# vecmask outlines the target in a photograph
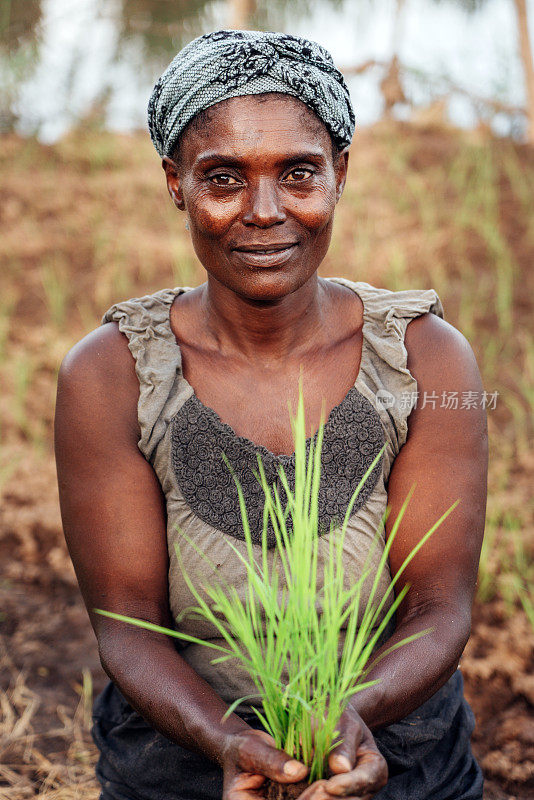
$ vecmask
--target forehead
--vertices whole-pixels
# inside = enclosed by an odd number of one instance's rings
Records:
[[[263,95],[240,96],[220,102],[206,109],[186,128],[180,140],[180,154],[182,161],[193,161],[205,150],[219,150],[226,153],[240,154],[277,153],[300,151],[306,146],[325,151],[325,156],[331,152],[331,137],[325,125],[309,107],[298,99],[288,95],[272,93]]]

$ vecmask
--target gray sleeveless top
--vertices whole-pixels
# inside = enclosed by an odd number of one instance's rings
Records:
[[[252,473],[259,452],[270,482],[277,481],[278,464],[283,466],[290,483],[294,477],[293,456],[275,454],[239,435],[221,421],[215,412],[200,402],[182,373],[180,349],[170,326],[170,308],[177,295],[189,290],[184,286],[116,304],[104,315],[103,322],[116,322],[128,339],[140,385],[138,415],[141,434],[139,448],[156,472],[166,498],[169,559],[169,603],[175,619],[195,602],[182,576],[176,552],[178,546],[189,576],[201,586],[221,580],[233,585],[243,600],[246,586],[245,570],[228,542],[245,555],[246,550],[240,527],[240,516],[234,482],[221,456],[225,453],[243,487],[259,555],[262,512],[262,493]],[[390,291],[340,278],[329,279],[356,291],[363,304],[363,339],[360,369],[355,384],[327,420],[324,433],[320,511],[320,573],[327,553],[330,521],[342,520],[354,488],[384,444],[384,453],[359,496],[350,519],[344,544],[346,589],[361,572],[378,531],[379,541],[370,558],[371,572],[361,597],[363,610],[385,542],[383,519],[387,502],[387,483],[391,467],[407,436],[407,420],[417,393],[416,381],[409,372],[404,337],[408,321],[429,311],[443,317],[443,309],[435,290]],[[232,661],[213,665],[214,650],[193,644],[182,647],[181,656],[228,702],[256,693],[250,678]],[[200,638],[217,640],[217,631],[204,621],[186,615],[180,618],[179,630]],[[390,582],[390,574],[382,573],[377,598],[381,599]]]

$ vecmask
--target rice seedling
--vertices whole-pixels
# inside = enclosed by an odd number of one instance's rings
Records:
[[[481,371],[484,376],[486,381],[494,382],[498,378],[505,343],[501,337],[488,335],[484,342],[483,348],[481,352]]]
[[[295,448],[295,480],[293,489],[282,467],[278,473],[283,492],[269,485],[259,455],[257,476],[265,497],[261,546],[253,543],[243,492],[235,475],[247,552],[243,553],[229,542],[246,575],[246,592],[242,600],[234,586],[222,582],[197,586],[176,548],[184,579],[197,604],[184,612],[205,619],[216,631],[220,641],[206,640],[109,611],[94,609],[100,614],[216,650],[213,664],[233,660],[253,678],[258,694],[235,700],[226,713],[231,714],[241,703],[252,700],[261,701],[253,707],[265,729],[271,734],[277,747],[309,766],[309,783],[327,774],[327,758],[338,740],[337,721],[354,695],[377,682],[367,677],[376,661],[374,654],[392,618],[409,589],[398,582],[411,560],[457,504],[450,507],[422,538],[407,557],[382,597],[378,592],[380,577],[387,567],[389,553],[411,495],[407,497],[393,525],[374,574],[370,568],[371,552],[360,576],[346,589],[343,545],[349,519],[357,496],[383,453],[379,452],[355,491],[339,531],[332,524],[325,536],[318,536],[319,524],[318,498],[320,481],[323,428],[306,444],[303,396],[300,392],[296,417],[293,421]],[[422,631],[381,652],[379,658],[429,632]],[[269,523],[276,539],[273,553],[266,544]],[[320,548],[326,546],[323,574],[319,575]],[[368,602],[362,603],[362,596],[368,588]]]
[[[115,231],[101,213],[95,213],[92,220],[92,254],[93,267],[96,272],[96,276],[94,292],[94,302],[97,308],[106,308],[116,301],[116,297],[128,297],[132,284],[131,277],[128,272],[129,265],[125,250]]]
[[[52,321],[55,326],[60,329],[64,327],[69,297],[69,283],[66,277],[66,270],[54,260],[49,260],[42,265],[41,272],[41,277],[44,293],[44,299]]]
[[[466,146],[460,153],[452,167],[450,175],[451,182],[455,186],[457,195],[457,206],[454,217],[456,225],[459,229],[470,230],[477,219],[492,217],[497,205],[497,197],[495,179],[495,172],[492,162],[492,156],[483,148]]]
[[[477,599],[482,602],[488,602],[499,596],[503,602],[506,613],[510,617],[516,612],[518,598],[523,602],[524,592],[534,581],[534,564],[526,546],[522,533],[524,526],[523,520],[511,510],[503,511],[500,505],[495,505],[494,511],[488,512],[480,560],[477,590]]]
[[[483,148],[466,148],[456,160],[451,173],[451,180],[457,191],[458,205],[453,220],[455,228],[461,233],[476,234],[486,248],[492,269],[491,301],[496,310],[500,332],[509,333],[513,324],[512,316],[514,283],[517,267],[512,251],[500,228],[499,189],[499,175],[491,154]],[[456,246],[468,264],[462,265],[462,275],[465,275],[465,266],[472,268],[465,254],[465,242],[458,242]]]
[[[522,529],[521,521],[511,514],[508,523],[512,538],[511,553],[508,557],[505,569],[505,578],[503,582],[503,595],[506,607],[510,616],[515,612],[518,598],[531,621],[534,610],[532,588],[534,584],[534,562],[531,554],[527,549],[523,536],[521,535]]]
[[[497,542],[498,520],[494,515],[488,515],[486,522],[484,536],[480,556],[477,586],[477,599],[483,603],[490,601],[495,597],[497,589],[496,572],[497,572],[495,564],[497,553]]]
[[[518,371],[517,378],[521,391],[522,398],[526,401],[531,425],[534,418],[534,343],[526,332],[522,332],[521,339],[524,365],[522,370]]]
[[[529,225],[528,230],[530,235],[534,234],[534,227],[532,223],[534,216],[534,185],[529,172],[522,167],[513,146],[510,146],[507,153],[502,159],[501,163],[504,173],[507,177],[514,194],[519,200],[522,206],[525,216],[525,220]]]
[[[458,322],[458,326],[468,341],[474,341],[476,338],[476,332],[477,328],[475,319],[477,308],[477,304],[474,299],[476,296],[478,280],[475,272],[471,267],[466,264],[466,268],[462,277],[462,290],[459,294]]]
[[[531,588],[525,586],[521,586],[519,590],[519,597],[523,607],[533,631],[534,633],[534,594]]]
[[[470,150],[467,146],[462,146],[457,156],[452,161],[448,173],[448,179],[450,184],[456,191],[457,196],[462,197],[469,179],[470,159]]]
[[[509,393],[504,398],[504,403],[511,416],[513,421],[512,430],[512,434],[516,456],[521,457],[531,452],[531,443],[530,439],[525,437],[525,433],[529,428],[532,423],[532,418],[521,395]]]
[[[513,295],[514,287],[514,278],[517,268],[510,249],[499,229],[497,212],[486,220],[479,220],[475,226],[485,243],[494,266],[495,284],[495,304],[500,331],[504,333],[509,333],[512,326]]]

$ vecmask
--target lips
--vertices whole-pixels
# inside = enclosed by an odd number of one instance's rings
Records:
[[[292,255],[297,246],[297,242],[279,242],[275,243],[261,243],[242,245],[237,246],[232,249],[234,256],[241,262],[250,266],[267,267],[279,266],[286,262]]]

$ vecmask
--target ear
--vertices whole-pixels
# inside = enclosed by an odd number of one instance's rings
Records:
[[[164,156],[162,160],[162,167],[166,173],[167,187],[170,195],[174,203],[179,210],[185,210],[185,205],[182,192],[178,165],[169,156]]]
[[[336,203],[339,201],[342,195],[346,181],[348,168],[349,154],[349,149],[345,147],[338,155],[335,166],[336,182]]]

